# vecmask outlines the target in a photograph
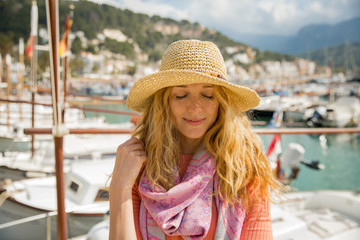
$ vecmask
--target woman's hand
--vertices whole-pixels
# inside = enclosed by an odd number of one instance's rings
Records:
[[[109,240],[133,240],[137,239],[133,213],[132,192],[132,188],[138,176],[143,165],[147,158],[145,152],[145,148],[143,142],[134,137],[119,146],[117,149],[116,160],[109,189],[110,217]]]
[[[141,169],[147,158],[145,152],[144,143],[138,139],[134,137],[120,145],[117,149],[116,160],[112,176],[112,180],[110,186],[110,191],[112,189],[118,191],[131,191]]]

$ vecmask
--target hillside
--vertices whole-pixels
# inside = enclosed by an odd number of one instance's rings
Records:
[[[126,36],[127,40],[123,42],[115,41],[106,38],[104,43],[100,45],[100,48],[123,54],[129,58],[134,58],[134,53],[139,50],[142,53],[149,55],[149,60],[157,60],[166,47],[172,42],[179,39],[185,39],[194,38],[213,41],[217,44],[224,54],[225,59],[229,57],[225,50],[223,51],[225,47],[235,46],[241,49],[245,49],[247,45],[233,40],[219,32],[204,27],[197,23],[191,23],[187,20],[177,21],[167,18],[162,18],[158,16],[149,16],[145,14],[135,13],[129,10],[116,8],[105,4],[99,5],[95,3],[82,0],[77,1],[59,1],[60,23],[60,33],[63,33],[63,24],[65,17],[69,12],[69,4],[75,4],[72,32],[82,31],[87,39],[96,39],[99,33],[102,34],[105,28],[119,30]],[[13,0],[1,0],[0,5],[0,51],[3,56],[7,53],[16,54],[16,46],[19,38],[22,37],[26,40],[28,39],[30,27],[30,17],[31,1]],[[294,58],[289,55],[281,54],[275,54],[269,51],[263,52],[255,49],[257,57],[255,61],[272,60],[290,60]],[[45,1],[38,1],[39,15],[39,28],[46,28]],[[79,41],[77,44],[75,39],[73,45],[73,53],[79,52]],[[39,38],[39,43],[46,44],[46,39]],[[88,46],[87,50],[93,50],[95,46]]]

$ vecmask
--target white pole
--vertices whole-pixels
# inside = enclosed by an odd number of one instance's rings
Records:
[[[31,16],[31,35],[33,36],[37,36],[38,34],[38,10],[37,3],[36,1],[32,1]]]
[[[19,61],[18,78],[19,82],[18,87],[18,94],[19,100],[22,100],[23,96],[23,88],[24,82],[23,84],[24,76],[24,40],[25,39],[21,38],[19,40]],[[19,120],[21,121],[23,120],[22,111],[22,105],[20,102],[19,111]]]
[[[36,47],[37,43],[38,27],[38,10],[37,3],[36,0],[32,1],[31,15],[31,34],[30,34],[33,39],[32,43],[32,47],[31,68],[31,90],[32,112],[32,116],[31,125],[34,129],[35,123],[35,97],[37,76],[37,52]],[[34,147],[35,137],[36,136],[32,135],[31,146],[32,158],[34,155]]]
[[[10,74],[11,68],[11,58],[10,54],[6,54],[5,58],[6,78],[7,85],[6,94],[8,100],[10,100],[11,88]],[[10,125],[10,106],[8,101],[7,103],[7,126],[9,129]]]
[[[24,40],[25,39],[21,38],[19,40],[19,55],[24,54]]]
[[[0,54],[0,86],[2,82],[3,67],[2,63],[3,61],[1,53]],[[2,95],[2,90],[0,87],[0,95]]]

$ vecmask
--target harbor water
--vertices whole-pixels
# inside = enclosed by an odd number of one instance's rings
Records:
[[[309,162],[316,160],[320,161],[326,168],[322,170],[313,170],[301,164],[299,175],[290,185],[300,191],[330,189],[355,190],[359,189],[360,185],[360,139],[358,135],[354,134],[336,134],[308,135],[302,134],[300,135],[281,135],[281,143],[283,151],[284,151],[289,143],[293,142],[301,144],[305,149],[305,154],[304,159]],[[265,148],[269,145],[273,135],[261,135]]]
[[[312,161],[316,160],[325,165],[325,169],[321,170],[314,170],[309,168],[304,165],[301,165],[299,174],[296,180],[291,183],[291,186],[300,191],[317,190],[327,189],[356,190],[360,188],[360,134],[330,134],[312,135],[301,134],[297,135],[281,135],[281,145],[284,152],[289,143],[300,143],[305,149],[305,153],[304,160],[308,161]],[[88,117],[100,115],[104,115],[109,123],[116,123],[125,122],[130,120],[130,116],[124,116],[113,114],[85,112]],[[109,109],[113,110],[126,111],[126,106],[122,104],[116,105],[96,105],[97,108]],[[274,135],[260,135],[264,144],[264,152],[267,149]]]

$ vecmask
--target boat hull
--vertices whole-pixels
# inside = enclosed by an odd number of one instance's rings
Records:
[[[356,240],[360,239],[360,195],[349,191],[321,190],[323,191],[298,192],[290,193],[285,195],[285,201],[279,204],[273,204],[271,209],[272,219],[272,224],[274,239],[279,240],[285,240],[289,239],[298,240],[308,239],[315,240]]]
[[[28,138],[21,138],[19,139],[1,136],[0,139],[0,152],[5,153],[3,152],[10,151],[14,152],[19,151],[23,152],[26,151],[30,151],[31,147],[31,140]]]
[[[47,218],[42,218],[44,219],[37,220],[6,228],[0,230],[0,235],[2,240],[21,240],[25,239],[30,240],[42,240],[47,238]],[[49,213],[49,211],[30,207],[20,203],[10,197],[0,207],[0,225],[6,223],[36,215]],[[77,213],[72,213],[67,215],[68,229],[68,237],[70,238],[86,234],[94,225],[104,220],[106,213],[95,213],[91,214],[85,213],[75,214]],[[57,216],[50,216],[50,223],[51,239],[57,239]]]
[[[10,179],[13,181],[23,180],[24,179],[38,177],[42,177],[54,175],[54,172],[37,171],[25,170],[20,169],[16,168],[12,168],[5,166],[0,166],[0,181],[4,180],[5,179]]]

